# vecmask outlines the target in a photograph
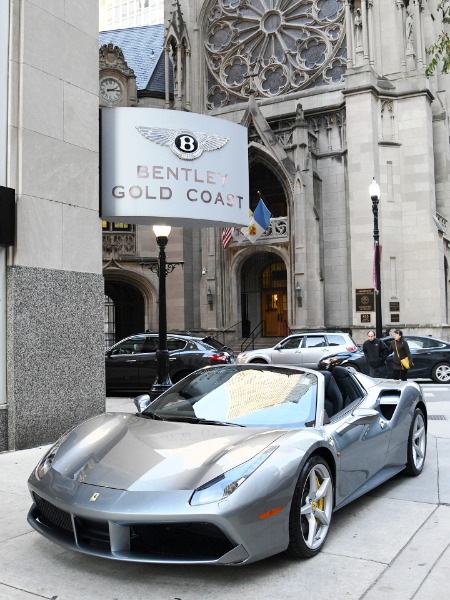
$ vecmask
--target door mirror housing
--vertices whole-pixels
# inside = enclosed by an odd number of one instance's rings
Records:
[[[151,398],[150,398],[149,394],[142,394],[134,398],[134,403],[140,415],[147,407],[148,407],[151,402]]]

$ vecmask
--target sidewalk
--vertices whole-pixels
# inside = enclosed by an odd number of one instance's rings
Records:
[[[240,597],[262,600],[296,599],[321,600],[329,596],[335,600],[448,600],[450,596],[450,579],[447,574],[450,561],[450,404],[448,400],[428,402],[429,419],[427,460],[424,472],[417,479],[398,476],[335,514],[331,531],[323,552],[312,560],[295,562],[281,555],[241,568],[221,568],[125,563],[89,557],[60,548],[36,533],[27,523],[26,516],[31,503],[26,483],[29,474],[44,452],[45,447],[0,454],[0,497],[2,509],[0,516],[0,600],[200,600],[212,598],[216,600],[235,600]],[[131,399],[112,398],[107,400],[107,410],[135,411]]]

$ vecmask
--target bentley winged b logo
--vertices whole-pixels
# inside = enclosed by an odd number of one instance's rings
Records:
[[[136,126],[136,129],[147,139],[160,145],[169,147],[175,155],[184,160],[193,160],[198,158],[202,155],[204,151],[213,151],[221,148],[228,142],[228,138],[223,137],[218,135],[181,129],[177,130],[155,127],[150,127]]]

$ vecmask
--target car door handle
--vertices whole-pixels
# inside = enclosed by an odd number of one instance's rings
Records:
[[[137,362],[137,359],[129,359],[131,360],[126,360],[127,363],[133,363]]]

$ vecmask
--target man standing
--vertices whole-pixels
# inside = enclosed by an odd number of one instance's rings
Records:
[[[372,331],[368,331],[368,340],[365,341],[362,348],[369,366],[369,375],[372,377],[380,377],[378,378],[386,377],[386,358],[389,353],[389,349],[383,341],[375,337],[375,333]]]

